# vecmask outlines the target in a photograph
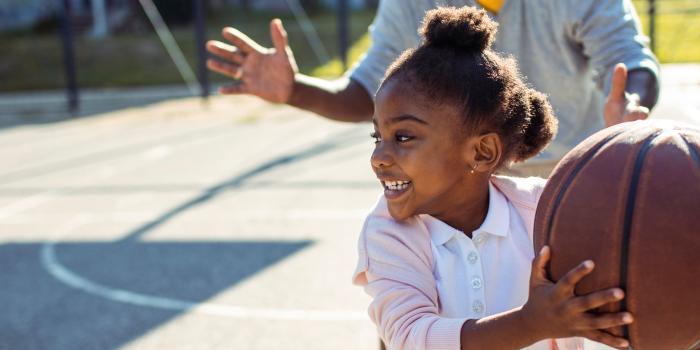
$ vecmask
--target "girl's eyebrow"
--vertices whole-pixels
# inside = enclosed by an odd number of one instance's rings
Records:
[[[397,123],[403,121],[413,121],[421,124],[428,125],[428,123],[424,120],[412,115],[402,115],[394,117],[390,118],[390,123]]]
[[[399,115],[401,116],[392,117],[388,122],[392,124],[397,123],[403,121],[411,121],[426,125],[428,125],[428,123],[424,120],[412,115]],[[375,116],[372,120],[372,121],[374,125],[378,125],[378,122]]]

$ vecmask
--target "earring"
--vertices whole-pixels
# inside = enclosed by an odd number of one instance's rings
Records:
[[[474,171],[478,168],[478,164],[475,164],[470,171],[470,174],[474,174]]]

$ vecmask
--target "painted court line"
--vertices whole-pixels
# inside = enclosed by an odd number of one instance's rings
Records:
[[[231,305],[191,301],[133,292],[125,289],[115,288],[97,283],[81,276],[61,264],[57,256],[55,244],[59,239],[75,229],[94,220],[89,215],[82,215],[71,221],[55,235],[54,239],[44,243],[41,250],[41,263],[43,268],[59,281],[69,286],[87,293],[109,300],[133,305],[184,312],[240,319],[283,320],[294,321],[367,321],[368,317],[365,312],[341,310],[274,309],[241,307]]]
[[[0,220],[1,220],[14,215],[18,213],[32,208],[40,205],[56,197],[58,192],[56,191],[45,191],[19,200],[0,208]]]

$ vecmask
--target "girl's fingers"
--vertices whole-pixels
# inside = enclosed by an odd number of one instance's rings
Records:
[[[584,296],[573,298],[569,303],[569,308],[576,313],[582,313],[602,306],[612,302],[616,302],[624,298],[624,292],[618,288],[614,288],[608,290],[596,292]]]
[[[587,315],[583,322],[580,324],[579,329],[586,330],[601,330],[627,325],[635,321],[631,313],[627,312],[620,312],[618,313],[609,313],[598,315]]]
[[[546,273],[546,266],[549,261],[551,254],[551,249],[547,246],[543,246],[539,253],[535,258],[532,264],[531,277],[531,285],[534,281],[541,280],[547,280]]]
[[[235,64],[242,65],[244,61],[244,57],[242,53],[236,47],[217,41],[212,41],[206,42],[206,47],[207,51],[214,55],[215,55],[224,60]]]
[[[207,67],[211,70],[221,74],[232,78],[237,80],[241,78],[243,72],[241,67],[239,65],[235,65],[222,62],[211,59],[207,60]]]
[[[594,268],[594,263],[590,260],[586,260],[571,270],[561,279],[556,283],[556,288],[559,295],[566,296],[572,295],[575,287],[584,277],[592,272]]]
[[[589,331],[582,334],[585,338],[587,338],[596,342],[602,343],[612,347],[625,348],[629,347],[629,343],[625,338],[617,337],[603,331],[595,330],[593,331]]]

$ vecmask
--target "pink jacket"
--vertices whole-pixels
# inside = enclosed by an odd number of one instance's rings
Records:
[[[460,328],[467,319],[453,319],[442,317],[438,314],[438,292],[434,276],[434,265],[429,231],[418,215],[403,222],[396,222],[389,213],[383,196],[365,222],[358,245],[359,260],[353,279],[354,284],[363,286],[365,290],[373,299],[368,311],[371,319],[377,326],[381,337],[391,349],[460,349]],[[514,206],[525,224],[528,233],[532,239],[536,206],[546,180],[538,178],[518,178],[494,176],[492,182]],[[558,349],[581,349],[583,342],[579,339],[557,340]],[[552,345],[538,346],[537,349],[556,349],[554,342],[546,342]]]

